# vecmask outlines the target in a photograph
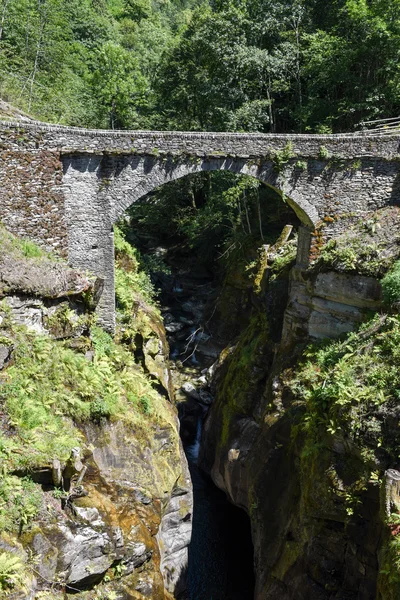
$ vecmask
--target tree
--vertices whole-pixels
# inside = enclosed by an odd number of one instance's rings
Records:
[[[97,61],[97,67],[93,75],[93,86],[98,102],[98,109],[100,118],[105,124],[113,129],[120,128],[135,127],[138,109],[145,104],[146,81],[140,72],[137,62],[131,54],[119,45],[113,42],[106,42],[98,52]]]

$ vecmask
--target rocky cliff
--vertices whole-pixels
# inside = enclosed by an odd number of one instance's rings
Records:
[[[249,323],[238,339],[223,352],[217,366],[213,383],[216,398],[206,421],[201,452],[201,464],[233,502],[250,515],[255,556],[256,588],[255,599],[264,600],[393,599],[399,595],[397,523],[399,466],[398,452],[399,436],[397,349],[400,321],[397,313],[388,314],[383,310],[380,280],[384,273],[399,256],[399,210],[394,208],[378,212],[372,218],[357,221],[347,234],[321,248],[308,269],[297,267],[291,270],[289,300],[280,328],[280,340],[275,338],[271,307],[287,301],[281,296],[283,287],[267,285],[263,303],[254,305]],[[266,279],[272,283],[271,267],[267,262]],[[275,302],[268,301],[272,293]]]
[[[145,358],[143,368],[134,363],[132,350],[122,331],[119,344],[95,326],[93,310],[102,283],[68,268],[28,242],[19,241],[0,228],[0,465],[2,476],[0,483],[0,595],[18,598],[64,599],[65,593],[88,599],[149,598],[161,600],[172,597],[182,586],[191,532],[192,499],[190,478],[180,440],[176,411],[166,397],[168,390],[165,332],[159,320],[154,321],[145,301],[140,304],[146,315],[147,329],[136,342]],[[150,339],[156,339],[157,348],[147,351]],[[159,393],[150,378],[159,377]]]

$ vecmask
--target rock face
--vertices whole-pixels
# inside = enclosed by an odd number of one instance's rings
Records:
[[[291,282],[290,299],[287,307],[282,338],[287,345],[294,342],[302,336],[318,339],[333,338],[353,330],[355,326],[363,321],[370,312],[378,309],[381,304],[381,288],[379,283],[375,278],[334,272],[328,272],[312,275],[302,269],[294,268],[291,275]]]
[[[93,586],[106,578],[102,586],[104,593],[117,593],[119,598],[149,598],[163,600],[167,590],[172,593],[185,581],[182,576],[187,564],[187,549],[191,535],[192,493],[186,462],[179,440],[177,419],[171,406],[171,422],[169,427],[155,427],[153,431],[132,430],[122,423],[85,426],[84,434],[93,452],[83,460],[87,470],[83,478],[84,493],[68,497],[64,509],[49,495],[50,505],[46,514],[40,517],[33,532],[31,546],[38,558],[40,583],[60,579],[66,582],[67,590],[77,592]]]
[[[38,296],[44,298],[58,298],[72,296],[78,296],[85,292],[93,289],[94,278],[92,281],[86,276],[72,269],[68,269],[62,264],[46,259],[37,262],[20,259],[3,253],[0,257],[0,295],[10,295],[14,292],[23,293],[33,296]]]
[[[380,496],[379,487],[370,482],[359,492],[357,509],[354,513],[345,496],[346,487],[361,461],[356,447],[338,434],[325,450],[316,453],[316,458],[304,472],[303,441],[293,426],[296,413],[302,408],[293,404],[293,398],[282,377],[283,368],[294,362],[304,341],[336,336],[350,331],[381,305],[381,289],[375,278],[334,272],[314,273],[296,268],[292,270],[290,295],[285,315],[281,343],[272,344],[268,322],[262,315],[252,317],[250,324],[233,347],[222,354],[213,375],[215,398],[205,425],[200,458],[203,467],[234,504],[244,509],[250,515],[255,557],[256,585],[255,599],[260,600],[352,600],[371,600],[376,598],[379,570],[379,555],[384,529],[382,517],[385,503]],[[386,494],[389,503],[398,493],[397,479],[389,473]]]
[[[21,556],[24,565],[30,552],[35,556],[35,577],[26,577],[20,594],[16,587],[12,596],[19,600],[40,597],[62,600],[65,592],[90,600],[99,598],[168,600],[184,586],[192,522],[192,493],[190,477],[179,435],[179,424],[175,407],[159,394],[158,400],[164,406],[153,419],[112,421],[101,418],[94,422],[76,421],[85,455],[81,458],[77,449],[72,449],[71,459],[64,464],[50,456],[48,462],[28,473],[36,485],[35,495],[40,497],[40,510],[32,525],[24,528],[18,539],[9,537],[10,542],[5,550],[13,556]],[[23,273],[14,273],[0,261],[0,293],[4,309],[0,318],[3,325],[0,337],[0,369],[4,374],[13,357],[14,340],[3,334],[7,322],[25,326],[30,336],[34,332],[55,338],[84,354],[89,362],[96,358],[89,338],[92,302],[88,304],[86,294],[94,295],[96,283],[60,264],[51,265],[46,261],[37,263],[28,282]],[[147,370],[164,385],[167,394],[171,389],[167,361],[168,347],[161,323],[153,320],[147,337],[142,339]],[[2,422],[9,436],[15,435],[2,411]],[[0,535],[0,552],[3,552],[3,540]]]
[[[141,362],[145,370],[153,379],[157,381],[163,391],[172,402],[174,398],[174,389],[170,370],[169,359],[169,347],[167,339],[166,329],[160,316],[150,307],[142,302],[138,302],[135,308],[138,322],[144,324],[139,329],[135,339],[136,346],[138,351],[136,354],[138,362]]]

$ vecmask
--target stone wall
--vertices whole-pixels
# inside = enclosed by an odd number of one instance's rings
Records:
[[[5,143],[0,151],[0,221],[12,232],[21,237],[30,237],[50,249],[58,250],[62,254],[67,255],[67,233],[64,215],[64,197],[62,189],[62,165],[59,152],[42,149],[26,151],[20,149],[4,148]]]
[[[199,132],[177,132],[89,130],[39,123],[25,123],[9,121],[0,121],[1,138],[14,146],[29,148],[42,147],[64,151],[96,153],[111,152],[121,153],[168,154],[186,153],[200,156],[221,155],[236,155],[244,158],[268,156],[271,152],[283,149],[289,141],[293,144],[293,151],[296,155],[306,157],[325,157],[326,153],[348,159],[363,157],[397,158],[399,149],[399,137],[395,135],[375,136],[361,133],[357,134],[322,135],[292,134],[227,133]]]

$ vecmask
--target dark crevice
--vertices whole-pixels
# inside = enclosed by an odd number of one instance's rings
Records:
[[[231,504],[224,493],[217,488],[209,477],[197,467],[198,438],[193,443],[185,445],[193,485],[194,503],[192,539],[189,548],[189,557],[187,573],[187,591],[179,600],[253,600],[255,581],[253,563],[253,550],[250,520],[245,512]],[[199,422],[201,432],[201,418]]]

